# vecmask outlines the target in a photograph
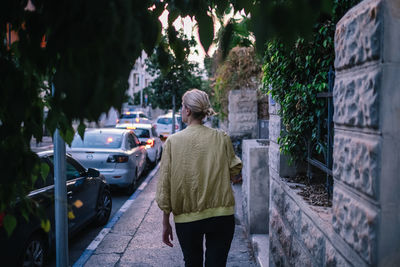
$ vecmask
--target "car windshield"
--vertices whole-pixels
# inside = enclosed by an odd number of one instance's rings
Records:
[[[172,124],[172,118],[168,118],[164,117],[165,118],[159,118],[157,121],[157,123],[162,124]]]
[[[86,132],[84,136],[84,140],[82,140],[80,136],[77,134],[72,142],[70,147],[73,148],[120,148],[121,146],[122,138],[122,134],[120,133],[104,133],[100,131],[101,132]]]
[[[134,129],[134,131],[135,135],[139,138],[150,138],[150,134],[148,129],[145,129],[138,128]]]
[[[138,114],[134,113],[124,113],[126,114],[121,114],[120,119],[121,119],[136,118]]]

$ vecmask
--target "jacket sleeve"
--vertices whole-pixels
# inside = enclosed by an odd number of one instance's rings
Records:
[[[230,138],[228,134],[225,134],[226,146],[228,156],[229,164],[230,175],[231,177],[235,176],[240,173],[240,172],[242,168],[242,162],[239,157],[237,157],[233,149],[233,146]]]
[[[159,178],[157,186],[156,201],[160,209],[166,213],[170,213],[172,209],[171,204],[171,171],[170,167],[171,161],[171,152],[170,143],[168,139],[167,139],[164,145],[163,150],[161,161],[160,165]]]

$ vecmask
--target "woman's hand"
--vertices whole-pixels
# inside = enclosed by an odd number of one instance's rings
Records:
[[[162,239],[165,244],[171,247],[173,247],[173,244],[170,242],[173,241],[173,237],[172,228],[169,221],[169,214],[164,213],[163,218],[163,228]]]

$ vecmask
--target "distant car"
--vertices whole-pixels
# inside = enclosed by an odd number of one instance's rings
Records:
[[[148,161],[153,165],[157,163],[161,157],[162,151],[162,142],[158,136],[154,125],[148,124],[116,124],[116,128],[128,129],[132,129],[141,142],[146,142],[147,157]]]
[[[34,201],[39,209],[44,212],[45,218],[50,220],[50,231],[46,233],[41,226],[41,220],[32,214],[27,222],[16,208],[9,210],[0,215],[0,250],[2,266],[45,266],[46,257],[55,247],[55,231],[54,182],[53,150],[38,153],[42,163],[48,164],[50,170],[46,178],[38,177],[34,185],[34,190],[29,193],[28,197]],[[112,209],[112,200],[109,186],[106,182],[104,176],[100,175],[99,171],[91,168],[86,169],[69,155],[66,155],[66,176],[68,209],[74,215],[68,218],[68,228],[69,238],[89,223],[93,222],[97,225],[103,225],[107,223]],[[17,217],[17,225],[11,236],[7,238],[7,234],[2,226],[4,217],[9,211]],[[19,203],[15,202],[18,208]]]
[[[168,137],[172,132],[172,114],[170,113],[168,114],[162,115],[158,117],[155,123],[155,125],[158,136],[163,137]],[[175,132],[181,130],[181,117],[178,113],[175,116]]]
[[[84,141],[77,133],[70,146],[67,146],[67,151],[85,167],[97,168],[105,177],[108,184],[115,187],[124,187],[129,195],[134,192],[137,183],[146,166],[146,162],[147,152],[145,148],[145,143],[141,143],[132,130],[109,128],[101,128],[99,129],[89,129],[84,132]]]
[[[150,119],[141,111],[127,111],[120,115],[119,119],[117,120],[117,124],[134,123],[151,123]]]

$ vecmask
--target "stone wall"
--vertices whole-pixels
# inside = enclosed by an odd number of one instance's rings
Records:
[[[400,262],[400,185],[399,172],[400,160],[398,153],[400,146],[400,77],[400,0],[369,0],[362,2],[346,14],[337,25],[335,39],[336,67],[336,78],[334,90],[334,117],[335,127],[333,172],[334,176],[333,215],[332,224],[335,231],[368,265],[390,266]]]
[[[400,262],[400,184],[399,173],[400,159],[399,155],[400,145],[400,0],[365,0],[348,12],[337,25],[335,37],[335,58],[336,80],[333,92],[335,129],[333,159],[334,190],[333,195],[332,208],[322,209],[309,206],[282,178],[284,176],[282,159],[279,153],[279,146],[273,145],[280,128],[280,120],[275,110],[270,108],[270,137],[271,141],[269,154],[270,180],[270,266],[397,266]]]

